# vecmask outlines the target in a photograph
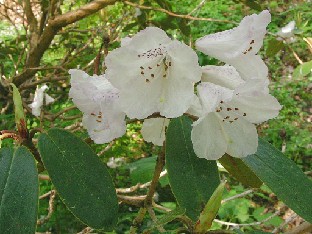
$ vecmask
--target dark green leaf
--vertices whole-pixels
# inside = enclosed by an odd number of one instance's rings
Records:
[[[283,41],[277,40],[274,38],[270,40],[268,44],[267,51],[266,49],[266,54],[268,57],[272,57],[281,50],[284,46],[284,45]]]
[[[38,198],[38,175],[34,159],[31,153],[24,147],[19,147],[14,151],[8,148],[4,148],[0,150],[0,197],[1,201],[0,206],[0,229],[1,233],[10,234],[34,234],[36,229]]]
[[[239,181],[243,184],[247,186],[249,186],[253,188],[259,188],[262,184],[262,182],[255,174],[241,159],[232,157],[226,154],[221,158],[220,157],[219,162],[223,165],[225,169]]]
[[[254,0],[245,0],[244,3],[251,8],[258,11],[261,11],[262,9],[261,5],[256,1]]]
[[[295,163],[286,157],[279,151],[266,141],[259,139],[259,144],[257,153],[242,159],[255,173],[278,197],[287,205],[299,215],[307,221],[312,223],[312,181],[308,179],[308,178]]]
[[[216,161],[210,161],[198,158],[194,153],[191,138],[192,121],[188,117],[182,116],[182,117],[171,120],[166,135],[166,165],[169,177],[170,185],[179,205],[186,209],[186,214],[194,221],[198,219],[200,213],[215,190],[220,182]]]
[[[40,153],[44,164],[59,194],[70,211],[83,222],[96,229],[103,229],[108,230],[113,228],[117,221],[118,204],[115,189],[111,178],[106,167],[88,145],[83,141],[74,135],[64,130],[58,129],[50,129],[47,134],[40,134],[38,145]]]

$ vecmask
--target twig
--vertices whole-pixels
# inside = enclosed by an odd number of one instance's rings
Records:
[[[145,216],[147,209],[145,207],[141,207],[139,211],[137,216],[134,220],[132,226],[130,228],[130,234],[136,234],[138,229],[142,222]]]
[[[145,6],[131,2],[127,1],[124,1],[125,4],[138,8],[142,9],[149,10],[159,11],[167,14],[174,17],[182,18],[190,20],[207,21],[215,22],[226,23],[236,24],[235,22],[227,20],[221,20],[212,18],[194,17],[189,15],[185,15],[177,14],[162,8],[157,8],[146,6]]]
[[[288,232],[284,233],[287,234],[301,234],[310,233],[312,230],[312,224],[308,222],[304,222],[292,230]]]
[[[293,214],[284,221],[286,222],[283,222],[280,226],[275,228],[272,232],[274,234],[279,233],[282,229],[283,231],[283,229],[287,224],[291,222],[297,217],[299,216],[295,213]]]
[[[48,215],[45,217],[41,219],[40,218],[37,222],[37,225],[41,225],[50,219],[50,217],[51,217],[54,210],[54,200],[56,195],[56,191],[55,190],[51,190],[50,193],[50,198],[49,202]]]
[[[261,225],[266,222],[273,218],[281,213],[281,210],[277,210],[274,214],[271,215],[267,218],[261,221],[244,224],[241,224],[229,222],[222,221],[218,219],[214,219],[214,222],[221,223],[219,224],[230,226],[236,227],[251,226]]]
[[[243,197],[253,192],[254,190],[255,189],[252,189],[248,190],[242,193],[234,195],[234,196],[227,198],[222,200],[221,203],[222,204],[231,200],[237,199],[238,198]]]

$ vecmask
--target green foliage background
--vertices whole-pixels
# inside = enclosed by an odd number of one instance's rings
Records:
[[[121,3],[110,6],[95,14],[63,29],[53,41],[52,45],[45,54],[41,65],[49,67],[56,66],[68,55],[63,67],[66,70],[77,67],[84,68],[89,74],[93,74],[93,66],[88,65],[97,55],[103,38],[108,36],[112,39],[109,44],[109,51],[119,46],[121,37],[132,35],[149,25],[153,25],[163,28],[170,36],[183,40],[186,44],[193,45],[196,39],[207,34],[232,28],[246,15],[258,12],[262,9],[269,9],[272,15],[272,21],[268,28],[268,34],[265,39],[261,54],[269,68],[271,84],[270,86],[271,94],[277,98],[283,107],[278,117],[263,124],[258,127],[260,135],[298,164],[305,171],[311,174],[311,157],[312,153],[311,136],[311,101],[312,77],[311,72],[305,76],[294,76],[293,71],[299,64],[294,56],[293,51],[305,62],[311,61],[311,53],[303,37],[311,37],[312,27],[311,23],[312,15],[311,11],[312,3],[308,1],[263,1],[259,4],[255,1],[234,1],[221,0],[217,1],[206,1],[205,5],[192,15],[199,17],[207,17],[215,19],[232,21],[233,23],[214,22],[190,20],[173,17],[158,11],[148,10],[141,10],[141,14],[137,16],[135,8]],[[110,145],[98,145],[92,144],[85,130],[78,128],[77,135],[85,139],[99,155],[100,159],[107,163],[111,157],[123,159],[123,164],[119,167],[109,169],[117,188],[129,187],[139,182],[144,183],[151,179],[155,162],[155,156],[160,152],[160,148],[145,142],[140,134],[141,122],[138,121],[128,125],[127,134]],[[260,221],[274,213],[274,207],[280,206],[276,198],[265,185],[255,192],[246,196],[227,203],[222,206],[218,214],[219,219],[230,222],[245,223]],[[0,24],[0,61],[4,75],[11,78],[15,70],[14,64],[19,58],[19,54],[23,44],[27,42],[27,37],[22,28],[14,31],[9,23],[3,20]],[[65,207],[61,200],[57,196],[53,214],[48,221],[37,227],[38,232],[49,231],[53,233],[75,233],[80,231],[85,227]],[[50,106],[44,108],[46,112],[55,113],[74,105],[68,98],[69,84],[69,75],[61,69],[49,69],[38,72],[38,79],[48,77],[52,78],[66,76],[65,80],[55,83],[48,83],[50,88],[48,93],[58,100]],[[27,113],[27,124],[30,129],[41,127],[48,130],[51,126],[65,128],[79,122],[81,115],[80,110],[72,109],[62,115],[51,124],[50,120],[37,118]],[[295,20],[297,28],[294,42],[287,44],[274,54],[269,56],[267,49],[271,40],[275,38],[274,34],[291,20]],[[157,8],[161,7],[173,12],[186,15],[196,7],[200,1],[182,0],[178,1],[166,0],[148,1],[139,1],[145,6]],[[126,233],[137,213],[136,209],[121,204],[119,222],[115,233]],[[168,184],[168,180],[163,178],[158,189],[159,203],[166,207],[173,209],[176,205],[173,195]],[[230,185],[224,195],[224,199],[247,190],[243,186],[223,172],[221,176],[228,179]],[[14,116],[12,111],[0,116],[1,129],[14,129]],[[75,1],[65,0],[62,8],[63,12],[77,8],[87,3],[85,0]],[[281,224],[282,218],[277,216],[261,227],[254,226],[263,230],[271,230]],[[199,53],[199,61],[201,65],[222,65],[218,60]],[[47,215],[48,199],[41,199],[39,203],[39,219]],[[40,195],[44,194],[54,188],[50,182],[40,180]],[[23,90],[23,96],[27,103],[31,103],[35,87]],[[164,227],[168,230],[174,230],[179,224],[171,223]],[[4,140],[2,146],[13,145],[12,141]],[[221,224],[213,222],[213,228],[221,228]],[[0,101],[0,110],[6,106],[6,102]],[[163,211],[159,210],[156,215],[161,218]],[[143,223],[142,230],[149,225],[147,221]],[[19,64],[18,70],[22,70],[23,64]],[[245,227],[246,231],[255,227]],[[105,147],[106,151],[100,154]]]

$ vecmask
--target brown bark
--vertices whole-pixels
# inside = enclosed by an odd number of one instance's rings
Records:
[[[25,11],[28,11],[27,16],[28,20],[31,25],[30,32],[34,36],[31,36],[30,49],[28,57],[25,68],[20,74],[13,78],[13,82],[17,86],[19,86],[26,81],[35,75],[36,71],[35,69],[29,69],[31,68],[38,67],[43,56],[45,51],[48,49],[53,39],[58,32],[61,28],[78,21],[92,14],[109,5],[114,4],[118,0],[95,0],[87,4],[76,10],[60,15],[55,16],[50,18],[46,26],[39,37],[39,26],[36,19],[27,3],[27,0],[25,2]],[[32,27],[36,26],[36,28]]]

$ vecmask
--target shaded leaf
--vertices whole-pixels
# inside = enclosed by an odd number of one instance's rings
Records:
[[[268,57],[272,57],[278,53],[284,46],[284,45],[283,41],[277,40],[275,38],[271,39],[268,43],[268,46],[266,52],[266,54]]]
[[[239,181],[246,186],[249,186],[253,188],[258,188],[262,185],[262,181],[255,174],[241,159],[232,157],[226,154],[221,158],[220,157],[219,161],[228,172],[232,175]]]
[[[242,159],[269,188],[288,206],[308,222],[312,222],[312,182],[301,170],[295,163],[286,157],[279,151],[266,141],[259,139],[259,145],[256,154],[247,157]]]

